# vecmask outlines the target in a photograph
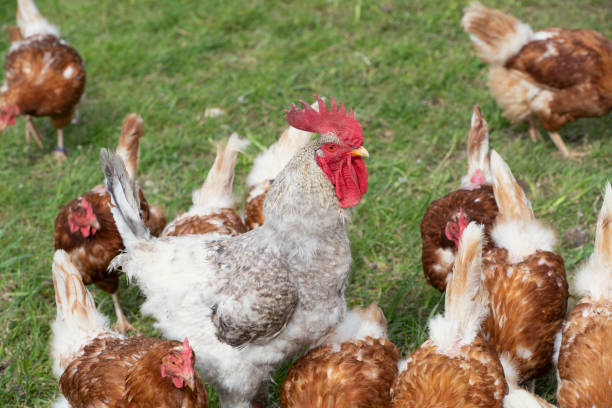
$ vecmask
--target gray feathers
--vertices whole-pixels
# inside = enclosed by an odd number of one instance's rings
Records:
[[[124,164],[120,156],[111,152],[107,149],[101,149],[100,158],[106,180],[107,189],[111,196],[112,200],[111,211],[115,220],[116,225],[123,240],[124,245],[127,249],[136,242],[150,238],[150,234],[141,217],[140,210],[140,202],[138,194],[139,188],[135,180],[130,179]]]

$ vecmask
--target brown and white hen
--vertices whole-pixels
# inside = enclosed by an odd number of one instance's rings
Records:
[[[139,336],[127,338],[109,329],[108,318],[97,310],[93,298],[81,280],[81,274],[65,251],[57,250],[53,260],[53,279],[57,308],[57,317],[52,326],[53,336],[52,345],[53,372],[59,379],[59,386],[63,395],[54,403],[54,408],[147,408],[151,407],[170,408],[206,408],[206,390],[194,368],[195,356],[186,338],[183,343]]]
[[[484,230],[482,226],[471,221],[460,238],[455,267],[446,290],[444,315],[435,316],[430,322],[430,338],[413,352],[410,357],[400,363],[399,372],[392,389],[392,408],[427,408],[450,407],[475,408],[501,408],[503,399],[508,389],[502,366],[496,352],[483,337],[480,333],[482,323],[488,313],[488,296],[481,280],[482,269],[481,254],[483,246]]]
[[[119,272],[115,270],[107,270],[111,261],[124,248],[121,237],[118,232],[109,207],[111,200],[105,186],[99,185],[61,207],[55,221],[55,249],[64,249],[80,272],[85,284],[94,284],[112,296],[117,318],[116,329],[124,333],[128,330],[133,330],[121,308],[117,293],[119,282]],[[116,151],[126,165],[129,177],[134,178],[138,169],[139,141],[144,132],[142,118],[135,114],[128,114],[124,120],[118,145]],[[160,231],[166,223],[162,211],[149,205],[140,189],[140,208],[143,218],[152,231]]]

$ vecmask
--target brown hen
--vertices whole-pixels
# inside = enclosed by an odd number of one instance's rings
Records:
[[[348,312],[344,320],[313,349],[293,365],[282,385],[281,394],[281,408],[318,408],[330,407],[343,408],[375,408],[390,407],[390,388],[397,373],[397,365],[399,354],[394,344],[388,340],[386,320],[382,311],[375,302],[364,309],[357,307]]]
[[[63,129],[70,123],[78,103],[85,88],[86,76],[84,64],[76,50],[59,38],[59,31],[41,15],[32,0],[18,0],[18,9],[17,16],[18,30],[11,30],[10,37],[12,43],[6,59],[4,70],[5,82],[0,94],[0,131],[15,123],[16,115],[26,115],[26,142],[33,138],[40,147],[42,147],[41,138],[32,121],[31,117],[49,116],[53,125],[58,131],[56,149],[54,153],[57,159],[64,159]]]
[[[551,28],[535,32],[527,25],[508,15],[494,9],[486,8],[477,2],[466,9],[462,22],[463,28],[469,33],[474,45],[483,61],[490,64],[489,87],[498,104],[507,118],[514,122],[529,121],[531,138],[535,141],[539,136],[536,125],[536,118],[548,133],[558,149],[565,158],[576,154],[570,153],[557,131],[568,122],[584,117],[596,117],[604,115],[612,110],[612,42],[599,33],[591,30],[570,30]]]
[[[444,291],[455,261],[457,249],[458,237],[471,220],[485,226],[486,248],[490,247],[489,231],[497,214],[497,208],[490,183],[489,147],[488,126],[479,107],[475,106],[473,112],[467,146],[468,171],[462,179],[461,188],[431,203],[423,217],[421,225],[422,249],[422,260],[423,270],[428,283],[439,290]]]

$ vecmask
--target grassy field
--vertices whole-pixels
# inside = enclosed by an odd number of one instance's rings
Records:
[[[142,142],[139,178],[150,202],[166,207],[169,219],[190,204],[192,190],[202,182],[214,157],[214,142],[236,131],[253,142],[247,153],[239,159],[235,188],[238,197],[245,197],[244,179],[255,156],[284,129],[283,111],[294,101],[311,98],[311,94],[330,95],[354,108],[364,128],[365,144],[372,155],[367,163],[370,176],[368,193],[356,209],[349,231],[355,259],[346,298],[350,305],[379,301],[388,317],[390,336],[405,355],[427,338],[426,320],[441,309],[443,297],[425,283],[420,263],[420,220],[429,202],[455,188],[465,168],[465,142],[473,104],[479,103],[492,129],[491,142],[527,186],[536,215],[556,227],[570,279],[579,263],[591,252],[596,213],[612,162],[612,117],[578,121],[560,131],[570,148],[588,154],[581,161],[563,161],[550,141],[531,143],[525,125],[512,126],[502,115],[486,88],[486,66],[476,58],[459,23],[466,1],[384,0],[380,2],[319,0],[307,2],[264,1],[60,0],[37,0],[40,11],[61,28],[63,38],[76,47],[86,62],[88,77],[85,99],[81,105],[81,123],[66,128],[67,163],[57,165],[50,154],[55,144],[55,133],[46,118],[36,121],[46,136],[43,150],[25,146],[23,120],[0,136],[0,407],[46,407],[57,394],[57,380],[51,375],[48,343],[55,307],[50,265],[53,252],[53,224],[59,207],[103,180],[98,158],[100,147],[115,146],[123,116],[134,111],[145,117],[146,135]],[[593,28],[612,38],[612,5],[608,0],[574,1],[494,1],[486,3],[510,12],[537,28],[552,26]],[[123,280],[119,296],[130,321],[144,334],[153,334],[152,321],[139,315],[142,294]],[[16,6],[13,1],[0,3],[0,28],[3,33],[14,21]],[[111,298],[91,287],[100,310],[114,318]],[[553,374],[537,382],[537,391],[553,399],[555,386]],[[221,107],[228,115],[205,119],[205,108]],[[273,405],[278,405],[278,385],[273,385]],[[8,49],[7,36],[1,34],[0,49]],[[276,379],[282,382],[282,369]]]

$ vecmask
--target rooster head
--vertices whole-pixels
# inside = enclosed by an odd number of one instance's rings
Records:
[[[170,377],[174,386],[177,388],[181,388],[186,385],[192,390],[195,390],[194,368],[195,364],[195,356],[187,338],[185,338],[183,345],[175,348],[162,358],[161,373],[161,377]]]
[[[4,132],[7,127],[15,124],[17,116],[21,113],[18,106],[13,104],[6,104],[0,108],[0,132]]]
[[[458,213],[449,221],[447,223],[444,231],[446,238],[454,242],[457,247],[459,246],[459,241],[464,231],[467,227],[470,221],[469,217],[460,209]]]
[[[81,196],[76,206],[71,208],[69,213],[68,220],[69,228],[71,233],[79,232],[85,238],[95,235],[100,228],[100,224],[93,210],[93,208],[87,199]]]
[[[326,176],[335,187],[336,193],[341,207],[346,208],[356,205],[367,190],[368,174],[362,157],[370,157],[363,145],[363,132],[358,120],[354,115],[352,109],[347,113],[342,103],[338,106],[332,97],[330,97],[331,110],[328,108],[323,100],[315,95],[318,102],[318,111],[314,109],[304,101],[299,101],[304,109],[300,109],[294,104],[286,113],[285,118],[290,125],[298,129],[323,135],[331,134],[336,138],[332,141],[321,145],[316,151],[316,161]]]

